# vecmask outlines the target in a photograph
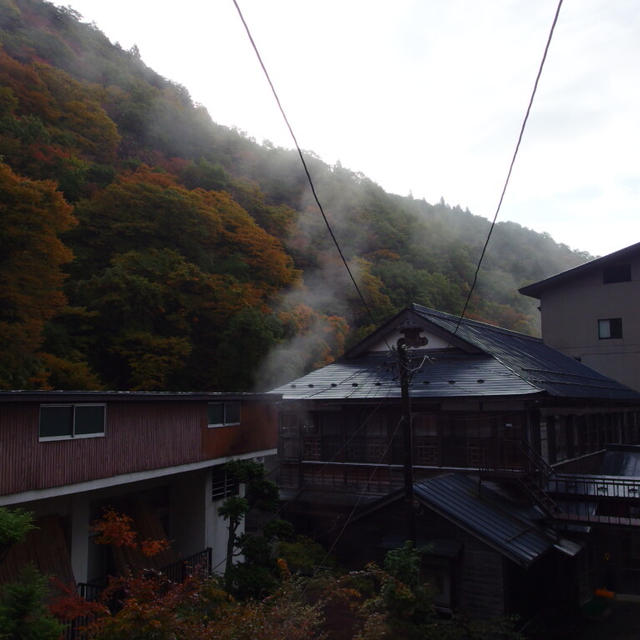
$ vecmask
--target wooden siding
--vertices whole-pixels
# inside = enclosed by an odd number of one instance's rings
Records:
[[[242,404],[240,425],[224,427],[204,428],[202,432],[202,449],[204,457],[217,457],[221,455],[237,455],[245,452],[272,449],[277,448],[277,414],[274,406],[264,403],[249,401]]]
[[[67,485],[119,475],[147,471],[268,449],[276,447],[277,430],[274,409],[264,402],[243,402],[241,425],[209,429],[207,425],[207,402],[152,402],[107,402],[105,436],[38,442],[39,403],[13,403],[0,405],[0,449],[2,457],[0,468],[0,495]]]
[[[490,618],[505,615],[505,600],[503,567],[504,563],[502,556],[471,536],[463,535],[464,543],[463,558],[460,565],[459,602],[460,609],[473,617],[482,618]]]

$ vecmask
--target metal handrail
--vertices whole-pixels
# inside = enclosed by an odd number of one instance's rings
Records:
[[[203,550],[164,567],[159,570],[171,580],[175,582],[184,582],[187,577],[196,574],[206,576],[210,576],[212,569],[212,549],[208,547]]]
[[[164,567],[160,571],[170,580],[174,582],[184,582],[187,577],[197,574],[206,577],[212,574],[212,549],[208,547],[203,550]],[[99,581],[88,583],[77,583],[76,588],[79,595],[88,601],[96,601],[104,590],[107,583],[107,577]],[[85,634],[80,630],[92,620],[92,616],[83,616],[75,619],[66,624],[63,633],[64,640],[83,640]]]
[[[627,477],[581,474],[566,474],[556,473],[554,477],[549,483],[549,490],[555,493],[576,496],[595,498],[614,498],[635,499],[640,498],[640,477]]]
[[[534,471],[540,472],[540,481],[543,483],[554,475],[554,469],[538,452],[533,449],[528,441],[524,438],[520,440],[520,448],[527,458],[534,466]]]

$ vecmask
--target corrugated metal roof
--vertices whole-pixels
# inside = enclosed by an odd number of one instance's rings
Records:
[[[435,398],[506,396],[540,393],[539,389],[524,380],[492,357],[485,355],[473,355],[456,352],[450,354],[444,353],[431,355],[413,375],[410,386],[410,393],[413,398]],[[328,400],[401,398],[401,392],[398,378],[397,359],[393,354],[376,353],[349,360],[345,359],[322,368],[273,391],[283,395],[283,399]],[[413,363],[417,368],[423,360],[425,354],[415,353]]]
[[[479,485],[477,480],[460,474],[447,474],[420,481],[414,484],[415,497],[426,506],[443,516],[521,566],[529,566],[560,541],[554,536],[546,533],[534,519],[525,517],[523,510],[515,510],[508,502],[486,486]]]
[[[609,445],[604,455],[600,470],[601,474],[612,476],[620,476],[640,478],[640,447],[620,446],[613,446]]]

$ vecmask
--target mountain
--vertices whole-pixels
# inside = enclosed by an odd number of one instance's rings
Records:
[[[214,124],[204,107],[193,104],[187,89],[160,76],[143,63],[136,48],[126,51],[110,42],[95,25],[85,24],[75,11],[37,0],[0,0],[0,247],[0,388],[14,388],[223,390],[265,387],[327,362],[385,318],[413,301],[456,314],[462,309],[490,222],[457,207],[389,194],[365,176],[306,153],[316,190],[367,304],[361,302],[324,225],[295,151],[258,143],[238,131]],[[468,316],[534,334],[538,320],[533,301],[517,294],[517,288],[583,262],[589,257],[514,223],[499,223],[494,232]]]

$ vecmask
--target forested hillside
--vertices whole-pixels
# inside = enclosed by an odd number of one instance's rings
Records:
[[[255,388],[329,361],[376,323],[413,301],[453,313],[461,311],[489,225],[488,221],[458,208],[389,194],[364,176],[307,155],[316,189],[374,317],[364,311],[317,210],[296,153],[252,140],[237,131],[216,125],[203,107],[193,104],[186,89],[158,75],[144,64],[135,48],[128,52],[109,42],[96,26],[82,23],[79,15],[38,0],[0,0],[0,388],[88,388],[214,390]],[[469,316],[521,331],[536,332],[537,313],[532,300],[519,295],[516,288],[582,262],[588,257],[513,223],[500,223],[495,229],[478,286],[470,305]]]

